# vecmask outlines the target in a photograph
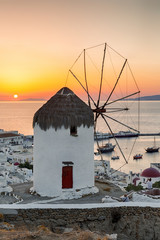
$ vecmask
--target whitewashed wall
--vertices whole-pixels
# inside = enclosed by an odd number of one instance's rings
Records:
[[[73,190],[94,186],[94,146],[93,127],[89,127],[91,128],[81,126],[77,131],[78,136],[74,137],[70,135],[70,129],[64,129],[64,127],[56,131],[52,128],[46,131],[41,130],[37,124],[34,129],[34,183],[33,187],[36,192],[43,196],[60,196],[62,192],[62,171],[63,161],[73,161]]]
[[[140,176],[140,181],[139,179],[136,183],[137,185],[141,182],[142,183],[146,183],[149,178],[150,177],[146,177]],[[154,183],[160,181],[160,177],[155,177],[153,178],[153,176],[151,179],[153,184]]]

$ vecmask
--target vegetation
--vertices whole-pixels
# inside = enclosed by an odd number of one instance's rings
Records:
[[[127,190],[125,191],[129,191],[128,192],[132,190],[135,191],[139,191],[143,189],[143,188],[140,184],[137,186],[136,186],[132,184],[128,184],[128,185],[125,189]]]
[[[156,182],[152,185],[154,189],[155,188],[160,188],[160,181],[159,181],[157,182]]]
[[[19,164],[20,169],[21,168],[26,168],[34,170],[33,169],[33,165],[28,162],[23,163],[25,164],[20,163],[22,164]]]

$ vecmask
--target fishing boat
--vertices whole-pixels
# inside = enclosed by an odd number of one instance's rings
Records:
[[[111,155],[111,160],[117,160],[121,157],[118,156],[116,151],[115,150],[112,156]]]
[[[133,156],[133,159],[142,159],[143,155],[141,154],[137,154]]]
[[[154,138],[154,143],[153,147],[149,147],[145,149],[147,153],[149,153],[158,152],[160,147],[158,147],[156,146],[155,137]]]
[[[159,147],[156,147],[152,146],[154,147],[149,147],[146,149],[145,149],[147,153],[158,152],[159,151]]]
[[[97,152],[105,153],[114,151],[114,149],[116,145],[112,145],[114,144],[107,142],[109,143],[105,143],[107,144],[100,146],[97,150],[99,151]]]

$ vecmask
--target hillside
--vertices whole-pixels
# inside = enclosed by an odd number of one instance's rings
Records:
[[[29,98],[25,99],[21,99],[20,101],[46,101],[46,99],[40,98]]]
[[[151,96],[146,96],[140,97],[140,100],[143,101],[160,101],[160,95],[153,95]],[[138,100],[138,98],[133,98],[135,99],[129,99],[132,100]]]

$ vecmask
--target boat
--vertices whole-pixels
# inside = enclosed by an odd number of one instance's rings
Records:
[[[158,152],[159,151],[159,147],[156,147],[152,146],[154,147],[149,147],[146,149],[145,149],[147,153]]]
[[[120,131],[117,133],[113,133],[113,135],[109,133],[96,132],[94,136],[94,140],[100,140],[107,139],[115,137],[116,138],[123,138],[134,137],[138,137],[139,135],[139,133],[138,132],[126,131]]]
[[[111,160],[118,160],[120,157],[117,155],[116,150],[112,156],[111,155]]]
[[[133,159],[142,159],[143,155],[141,154],[137,154],[133,156]]]
[[[96,132],[94,135],[94,140],[98,140],[109,139],[109,137],[112,135],[109,133]]]
[[[138,132],[126,131],[119,131],[118,133],[114,133],[114,137],[118,138],[131,137],[138,137],[139,135],[139,133]]]
[[[160,147],[156,147],[155,136],[154,139],[154,143],[153,147],[149,147],[145,149],[147,153],[149,153],[158,152]]]
[[[105,145],[101,146],[97,149],[99,151],[97,152],[105,153],[114,151],[114,149],[116,145],[114,145],[111,143],[106,143]]]
[[[112,156],[111,159],[114,160],[118,160],[119,158],[119,156]]]

